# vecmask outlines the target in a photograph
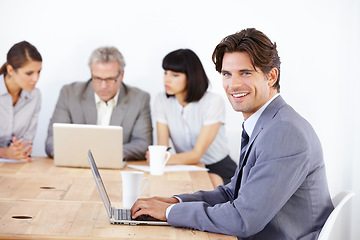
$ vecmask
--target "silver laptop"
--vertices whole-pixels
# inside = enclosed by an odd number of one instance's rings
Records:
[[[117,209],[112,206],[104,185],[96,164],[92,154],[90,150],[88,150],[87,158],[95,180],[98,189],[103,202],[110,220],[110,224],[117,224],[140,225],[169,225],[167,222],[156,219],[149,216],[141,216],[136,219],[132,219],[130,209]]]
[[[98,162],[99,168],[110,168],[119,169],[124,166],[123,157],[123,141],[122,126],[106,126],[83,124],[53,123],[54,137],[54,163],[56,166],[75,167],[81,167],[88,168],[89,166],[86,158],[86,154],[89,148],[102,160]]]

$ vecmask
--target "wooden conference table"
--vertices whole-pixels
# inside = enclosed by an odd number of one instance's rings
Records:
[[[232,236],[165,226],[140,226],[114,225],[110,224],[109,219],[101,199],[90,169],[76,168],[54,167],[52,159],[41,157],[35,157],[33,162],[27,163],[0,163],[0,239],[207,239],[211,240],[220,239],[237,239]],[[151,180],[142,197],[161,196],[169,196],[179,193],[191,193],[198,190],[209,190],[213,189],[212,185],[207,173],[202,171],[195,172],[178,172],[166,173],[162,176],[151,176],[148,172],[144,175]],[[99,169],[101,175],[112,203],[117,207],[121,207],[122,196],[121,177],[120,170]],[[130,162],[141,165],[146,162]],[[135,170],[127,167],[123,170]]]

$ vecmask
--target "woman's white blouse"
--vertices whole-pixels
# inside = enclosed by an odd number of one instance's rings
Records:
[[[192,102],[184,107],[180,104],[174,96],[168,98],[164,92],[157,95],[154,101],[154,105],[153,109],[155,121],[165,124],[168,126],[170,134],[170,138],[177,153],[187,152],[192,150],[196,143],[199,134],[203,126],[221,122],[220,128],[216,137],[203,156],[200,161],[201,162],[206,165],[215,163],[226,157],[229,153],[225,131],[225,126],[224,126],[226,118],[225,103],[221,96],[211,92],[206,92],[202,98],[197,102]]]
[[[12,101],[12,97],[8,92],[5,83],[3,75],[0,75],[0,147],[7,147],[13,136],[17,137],[18,139],[22,138],[26,141],[33,141],[34,137],[35,137],[38,119],[41,103],[41,95],[39,89],[36,88],[31,92],[23,90],[21,92],[20,97],[14,107]]]

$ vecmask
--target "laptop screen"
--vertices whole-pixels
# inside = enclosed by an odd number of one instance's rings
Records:
[[[88,156],[87,156],[92,172],[99,191],[109,217],[111,217],[111,203],[109,198],[102,180],[96,164],[92,154],[90,150],[88,150]]]
[[[54,163],[56,166],[75,167],[90,167],[86,158],[86,152],[90,149],[97,158],[97,167],[102,168],[119,169],[123,167],[123,131],[121,126],[105,126],[86,124],[53,123],[54,135]]]

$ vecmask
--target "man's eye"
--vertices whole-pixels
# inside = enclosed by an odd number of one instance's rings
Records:
[[[229,73],[223,72],[222,75],[226,77],[231,76],[231,74]]]
[[[252,74],[249,72],[244,72],[243,71],[242,76],[248,76]]]
[[[31,76],[32,74],[32,72],[26,72],[26,75]]]

